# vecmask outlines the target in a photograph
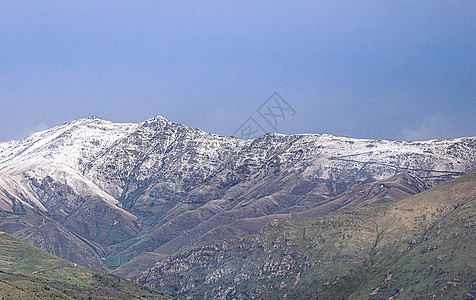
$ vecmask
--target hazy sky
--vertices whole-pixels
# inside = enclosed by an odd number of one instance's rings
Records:
[[[231,135],[249,116],[265,130],[286,133],[327,133],[361,138],[422,139],[476,135],[476,1],[229,1],[167,1],[78,1],[13,1],[0,1],[0,141],[20,139],[33,132],[79,118],[95,115],[116,122],[139,122],[159,114],[170,120],[215,133]],[[276,91],[295,112],[293,116],[289,114],[273,129],[256,110]]]

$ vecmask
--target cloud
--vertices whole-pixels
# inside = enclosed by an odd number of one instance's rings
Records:
[[[446,118],[439,115],[434,115],[432,116],[423,118],[418,122],[412,126],[405,125],[401,130],[400,135],[403,140],[427,140],[445,137],[452,137],[453,127],[452,122]]]
[[[24,130],[23,130],[22,134],[22,138],[25,137],[26,137],[34,133],[46,130],[52,127],[50,126],[49,126],[44,122],[40,122],[35,125]]]

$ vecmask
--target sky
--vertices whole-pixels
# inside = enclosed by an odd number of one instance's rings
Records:
[[[141,122],[158,114],[170,120],[218,134],[238,136],[251,124],[263,132],[298,133],[325,133],[358,138],[414,140],[476,136],[476,1],[169,1],[0,1],[0,141],[19,140],[34,132],[73,120],[94,115],[115,122]]]

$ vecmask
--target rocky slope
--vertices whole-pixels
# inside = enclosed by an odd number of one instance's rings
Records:
[[[271,133],[252,140],[246,140],[216,135],[168,121],[159,116],[138,124],[116,124],[94,117],[74,121],[32,135],[21,141],[0,143],[0,229],[54,254],[73,261],[104,270],[115,268],[144,253],[149,257],[172,254],[231,236],[243,236],[259,232],[269,221],[294,215],[306,218],[327,214],[343,207],[398,200],[471,171],[476,167],[476,137],[416,142],[354,139],[323,134],[290,136]],[[151,259],[141,259],[153,263]]]
[[[348,208],[326,216],[305,221],[286,219],[277,219],[269,223],[259,235],[224,240],[174,256],[157,258],[159,262],[138,277],[137,281],[184,299],[392,299],[464,299],[474,299],[476,295],[476,229],[476,171],[450,182],[400,201],[373,206]]]

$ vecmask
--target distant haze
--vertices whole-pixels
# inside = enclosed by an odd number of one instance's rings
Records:
[[[159,114],[170,120],[218,134],[232,135],[250,116],[266,130],[284,133],[325,133],[361,138],[416,140],[476,135],[476,2],[470,1],[212,1],[204,2],[146,1],[7,1],[2,3],[0,11],[0,141],[23,138],[33,132],[76,119],[95,115],[114,122],[139,122]],[[276,91],[296,112],[272,128],[256,110]]]

